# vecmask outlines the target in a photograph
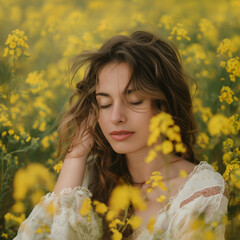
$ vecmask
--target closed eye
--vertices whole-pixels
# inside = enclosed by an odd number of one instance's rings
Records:
[[[111,104],[103,106],[99,105],[100,110],[101,109],[104,109],[109,107],[113,104]],[[130,103],[130,104],[135,105],[140,105],[143,101],[142,99],[141,101],[135,102]]]
[[[97,106],[101,109],[108,108],[111,104],[109,105],[107,105],[103,106],[99,105]]]
[[[129,103],[133,105],[138,105],[142,103],[143,101],[144,100],[139,100],[141,101],[135,102]]]

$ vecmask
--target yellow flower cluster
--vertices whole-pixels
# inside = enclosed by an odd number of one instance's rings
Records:
[[[43,224],[41,225],[40,226],[37,230],[36,228],[36,234],[50,233],[50,229],[48,225],[46,224]]]
[[[116,187],[115,188],[112,192],[109,203],[109,209],[110,209],[106,216],[109,221],[118,216],[118,215],[121,210],[125,210],[129,205],[131,201],[135,209],[141,210],[145,210],[146,208],[146,204],[143,200],[141,196],[140,191],[138,188],[132,187],[131,185],[127,185],[123,184],[125,185],[120,185]]]
[[[150,130],[150,134],[148,140],[148,146],[153,146],[151,145],[155,144],[154,148],[150,150],[148,155],[144,162],[148,163],[151,162],[157,156],[157,152],[160,151],[164,154],[168,154],[173,152],[175,146],[175,151],[184,153],[186,150],[181,140],[180,130],[179,126],[175,125],[171,115],[167,113],[163,112],[162,112],[151,118],[149,129]],[[157,141],[160,136],[165,136],[170,140],[165,140],[161,143],[156,145]],[[175,145],[172,143],[175,142]]]
[[[240,168],[236,168],[230,175],[231,180],[231,184],[235,186],[239,189],[240,189]]]
[[[195,43],[191,44],[186,48],[186,49],[182,51],[182,54],[185,58],[185,64],[187,63],[191,63],[193,60],[198,64],[202,63],[207,64],[209,63],[209,61],[207,57],[207,55],[202,45]]]
[[[207,224],[203,218],[204,217],[196,217],[192,216],[192,218],[190,222],[190,226],[188,235],[189,239],[208,240],[213,240],[217,239],[215,233],[214,229],[219,225],[219,223],[214,221]]]
[[[203,149],[206,149],[209,143],[209,138],[207,134],[203,132],[201,132],[197,137],[197,141],[196,141],[198,145],[199,146]]]
[[[230,58],[227,62],[227,64],[226,69],[229,74],[230,72],[230,79],[233,83],[234,82],[236,81],[236,77],[240,78],[240,66],[239,57],[234,57],[236,58]]]
[[[151,235],[153,233],[154,227],[155,221],[156,223],[156,218],[154,217],[152,217],[148,223],[147,228]]]
[[[203,107],[202,104],[202,100],[199,98],[194,98],[193,103],[193,112],[195,113],[200,112],[201,114],[201,116],[203,121],[206,122],[212,117],[212,113],[210,107]]]
[[[107,207],[104,203],[102,203],[96,200],[94,201],[93,202],[94,206],[95,204],[95,211],[100,214],[103,215],[107,212],[108,208]]]
[[[150,177],[150,179],[146,181],[146,184],[151,184],[151,188],[150,186],[147,190],[147,193],[150,193],[153,189],[154,188],[158,187],[162,189],[164,191],[168,190],[167,189],[165,185],[162,181],[163,176],[162,176],[160,171],[154,171]]]
[[[52,134],[44,136],[42,140],[41,139],[41,144],[45,150],[46,149],[49,148],[51,143],[52,143],[57,139],[58,135],[58,134],[56,131],[52,133]],[[45,131],[43,129],[47,128],[46,127],[46,122],[41,122],[45,124],[43,126],[42,123],[39,127],[40,132],[41,131]]]
[[[217,53],[221,54],[222,55],[226,54],[229,56],[227,57],[232,57],[232,53],[238,50],[237,49],[237,48],[230,39],[226,38],[222,40],[219,45],[217,49]]]
[[[219,101],[221,102],[225,101],[229,104],[231,104],[234,100],[237,101],[238,101],[238,99],[235,95],[234,97],[235,94],[231,88],[227,86],[223,86],[221,90],[220,91],[221,95],[219,97]]]
[[[34,71],[29,73],[25,82],[29,84],[31,88],[30,87],[29,91],[34,94],[38,93],[43,90],[47,88],[48,86],[48,82],[43,79],[45,72],[43,71],[42,70],[39,74],[38,71]]]
[[[29,40],[28,39],[24,32],[18,29],[14,29],[11,34],[9,34],[5,44],[7,47],[4,48],[4,51],[3,56],[5,57],[12,56],[15,60],[19,59],[21,55],[29,56],[29,53],[25,50],[29,48],[28,44],[25,42]]]
[[[240,115],[237,113],[233,115],[229,118],[230,123],[233,127],[235,129],[236,135],[237,133],[240,129]]]
[[[201,19],[199,25],[199,29],[201,33],[213,43],[215,44],[217,41],[218,37],[218,33],[216,28],[213,24],[212,22],[207,19]]]
[[[59,173],[62,167],[63,163],[63,161],[58,162],[60,163],[54,165],[53,168],[57,173]]]
[[[49,190],[52,190],[54,186],[54,178],[53,174],[49,172],[49,171],[46,167],[41,164],[37,163],[32,163],[28,165],[26,169],[19,169],[16,173],[14,179],[13,186],[14,184],[14,190],[13,197],[17,200],[21,200],[23,201],[26,197],[30,189],[38,189],[42,187],[43,189],[43,187]],[[39,194],[38,201],[42,195],[40,196]],[[33,204],[37,203],[35,202],[35,200]],[[41,193],[44,194],[44,192]]]
[[[231,138],[227,138],[223,143],[223,147],[224,153],[222,159],[223,157],[223,161],[226,166],[229,164],[231,164],[240,163],[240,152],[238,147],[236,148],[234,148],[233,144],[233,140]]]
[[[150,177],[150,179],[146,181],[146,184],[151,184],[151,187],[148,187],[147,192],[148,193],[150,193],[153,189],[157,187],[163,190],[163,191],[167,191],[167,189],[165,185],[162,181],[163,175],[162,177],[161,172],[157,171],[154,171]],[[161,203],[161,202],[165,200],[166,197],[164,195],[160,195],[157,199],[157,201]]]
[[[167,31],[168,30],[172,27],[174,22],[173,21],[172,17],[169,15],[162,15],[160,19],[159,20],[158,26],[160,27],[164,27]]]
[[[89,214],[92,209],[92,207],[91,203],[92,203],[90,198],[85,198],[82,203],[82,208],[81,206],[80,212],[81,216],[85,217],[86,216]]]
[[[20,225],[26,218],[25,214],[23,212],[19,217],[14,215],[10,213],[6,213],[4,216],[4,220],[7,222],[9,221],[13,221],[15,224]]]
[[[170,35],[172,35],[167,38],[170,40],[172,40],[175,35],[176,39],[176,40],[180,40],[185,39],[189,41],[192,39],[188,36],[187,35],[188,33],[186,29],[185,29],[183,24],[179,23],[177,25],[173,27],[171,32]]]
[[[90,222],[92,214],[94,210],[101,215],[106,216],[106,220],[109,222],[109,226],[110,230],[113,234],[111,239],[122,239],[122,233],[129,223],[132,227],[134,229],[138,228],[142,222],[142,220],[140,217],[133,215],[129,218],[126,218],[128,210],[129,204],[132,203],[135,209],[142,210],[146,210],[146,203],[142,199],[140,194],[140,190],[129,185],[119,185],[115,187],[111,194],[108,208],[105,204],[95,200],[92,202],[90,198],[83,199],[82,206],[80,212],[81,216],[86,217]],[[125,215],[123,220],[118,219],[121,210],[125,210]]]
[[[223,143],[223,148],[225,152],[227,151],[231,151],[233,147],[233,140],[231,138],[227,138]]]
[[[239,163],[236,163],[232,164],[227,164],[226,169],[223,175],[223,177],[227,182],[229,179],[229,177],[233,178],[231,177],[234,176],[234,171],[235,169],[239,170],[240,169],[240,165]]]
[[[10,122],[9,118],[10,120],[7,107],[3,104],[0,104],[0,122],[1,126],[6,127],[12,127],[13,125],[11,121]]]
[[[134,215],[129,219],[127,219],[127,224],[130,224],[131,226],[134,230],[138,228],[142,223],[142,218],[138,216]]]
[[[216,114],[209,120],[208,125],[208,131],[212,137],[213,136],[218,135],[222,133],[225,135],[228,135],[230,133],[235,133],[235,131],[228,118],[222,114]]]

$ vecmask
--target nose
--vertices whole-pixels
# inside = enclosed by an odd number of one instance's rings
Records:
[[[112,109],[111,116],[111,122],[114,124],[125,123],[127,120],[126,107],[121,104],[122,103],[118,103],[114,105]]]

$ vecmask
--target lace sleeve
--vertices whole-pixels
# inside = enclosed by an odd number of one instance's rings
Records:
[[[17,235],[13,240],[39,240],[48,239],[55,240],[78,239],[94,240],[99,238],[101,235],[101,220],[95,212],[91,211],[89,217],[82,217],[79,210],[81,209],[83,200],[92,196],[91,192],[87,188],[78,186],[73,189],[71,188],[64,188],[58,196],[55,192],[49,193],[42,197],[39,203],[35,206],[27,219],[23,222],[21,224],[18,230]]]

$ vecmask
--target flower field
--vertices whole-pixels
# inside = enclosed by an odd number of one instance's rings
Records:
[[[126,34],[135,30],[146,30],[154,32],[167,41],[172,41],[180,51],[185,72],[198,83],[198,89],[189,79],[194,105],[194,113],[199,126],[195,149],[198,159],[209,162],[228,182],[230,196],[228,214],[223,220],[226,227],[226,240],[239,239],[240,227],[240,76],[240,0],[204,0],[200,1],[188,0],[179,1],[173,0],[166,1],[158,0],[121,0],[117,1],[71,0],[67,1],[61,0],[2,0],[0,4],[0,154],[0,239],[13,239],[21,222],[26,218],[42,196],[53,190],[62,162],[56,159],[58,139],[57,127],[60,113],[64,111],[71,93],[67,72],[71,58],[85,49],[97,49],[108,38],[115,34]],[[203,231],[202,239],[215,239],[209,231]],[[172,144],[166,142],[165,153],[171,152]],[[148,157],[148,161],[155,157],[153,150]],[[105,206],[95,203],[101,210],[105,212]],[[117,231],[115,239],[122,239]],[[154,135],[149,141],[159,136]],[[81,78],[81,71],[77,79]]]

